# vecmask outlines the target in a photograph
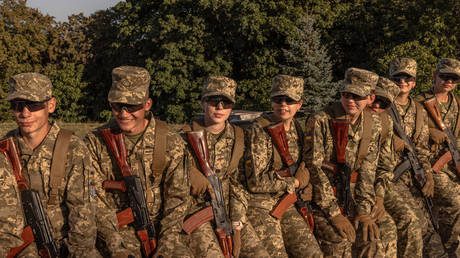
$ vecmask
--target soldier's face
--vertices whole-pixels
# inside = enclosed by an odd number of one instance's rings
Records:
[[[287,121],[294,118],[295,115],[301,107],[302,105],[302,101],[296,101],[292,99],[287,96],[276,96],[272,98],[272,106],[273,114],[282,121]]]
[[[50,114],[54,112],[56,107],[56,101],[53,96],[50,100],[42,102],[41,106],[36,103],[32,103],[28,101],[20,100],[15,100],[11,101],[11,109],[22,135],[33,136],[37,135],[39,137],[46,135],[49,129],[49,123],[48,119]]]
[[[373,100],[371,96],[365,96],[363,97],[352,93],[344,92],[342,93],[341,94],[341,102],[342,106],[347,114],[353,116],[359,115],[364,109],[365,107],[373,102]]]
[[[233,103],[229,100],[224,97],[220,96],[213,96],[206,98],[202,101],[202,105],[204,113],[204,121],[206,126],[221,124],[225,124],[225,122],[229,117],[232,111]]]
[[[438,72],[436,72],[434,78],[434,89],[435,93],[446,93],[451,91],[454,90],[460,78],[454,74],[442,74]]]
[[[148,121],[145,117],[146,114],[150,109],[152,105],[152,100],[149,98],[141,108],[135,111],[131,111],[136,109],[133,109],[128,107],[118,106],[112,106],[112,114],[120,128],[125,134],[130,135],[135,135],[143,132],[147,125],[148,125]]]
[[[398,74],[392,77],[393,82],[398,85],[400,89],[400,93],[398,94],[409,94],[412,89],[415,88],[416,84],[416,78],[405,74]]]

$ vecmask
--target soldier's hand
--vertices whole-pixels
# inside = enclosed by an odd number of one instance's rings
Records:
[[[233,248],[232,253],[234,258],[238,258],[240,254],[241,248],[241,230],[235,229],[233,235]]]
[[[433,197],[434,193],[434,181],[432,173],[426,173],[426,180],[425,184],[422,189],[424,196],[429,197]]]
[[[361,223],[362,231],[363,241],[374,241],[378,239],[380,239],[380,235],[378,225],[376,224],[376,220],[374,219],[369,215],[358,215],[355,219],[355,230],[356,228],[356,231]]]
[[[371,213],[371,217],[377,221],[378,221],[382,218],[385,213],[384,200],[382,197],[379,197],[377,196],[373,207]]]
[[[190,173],[191,193],[192,195],[197,197],[202,195],[203,194],[208,190],[212,189],[212,187],[209,181],[196,167],[192,166],[191,165]],[[212,194],[212,191],[209,192]]]
[[[399,152],[403,150],[405,146],[405,144],[403,140],[397,136],[395,135],[393,135],[393,142],[394,150],[397,152]]]
[[[442,131],[436,128],[429,128],[429,131],[430,137],[436,144],[440,144],[447,140],[447,135]]]
[[[348,219],[341,214],[338,214],[330,219],[332,223],[342,237],[347,239],[351,242],[354,242],[356,237],[355,232],[353,226]]]
[[[297,179],[299,183],[298,188],[304,188],[308,185],[310,178],[310,174],[306,167],[304,162],[301,162],[299,165],[295,174],[295,179]]]
[[[312,186],[309,182],[308,185],[304,188],[302,190],[300,196],[303,201],[311,201],[312,199]]]

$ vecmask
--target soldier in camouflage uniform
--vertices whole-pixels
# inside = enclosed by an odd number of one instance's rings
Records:
[[[391,218],[383,209],[383,201],[388,182],[391,178],[391,172],[394,166],[394,160],[391,154],[391,138],[392,132],[388,132],[389,136],[384,141],[380,140],[383,125],[380,116],[365,107],[373,101],[373,94],[378,78],[377,74],[361,69],[351,68],[346,71],[341,91],[341,101],[332,104],[324,110],[314,115],[307,120],[306,129],[306,144],[305,155],[306,165],[310,169],[313,188],[313,200],[317,207],[315,211],[315,233],[326,257],[352,257],[352,244],[355,240],[355,232],[350,220],[355,223],[357,231],[357,239],[353,248],[353,256],[364,257],[396,257],[395,225]],[[345,151],[345,164],[353,171],[351,179],[351,192],[354,202],[350,209],[348,218],[342,215],[338,200],[334,193],[333,187],[336,177],[331,170],[332,166],[325,166],[327,162],[335,163],[337,154],[335,150],[331,124],[332,119],[341,119],[349,122],[348,129],[348,140]],[[369,133],[369,138],[365,137],[365,133]],[[378,163],[380,172],[376,170]],[[377,213],[381,214],[376,218]]]
[[[434,194],[435,205],[439,214],[440,231],[439,232],[449,255],[455,257],[460,257],[459,235],[460,231],[460,181],[453,162],[449,162],[439,173],[433,173],[435,185]],[[460,102],[457,96],[453,93],[460,79],[460,61],[455,59],[442,58],[437,65],[433,80],[433,87],[428,91],[416,97],[421,102],[432,98],[436,98],[444,124],[451,129],[457,141],[457,146],[459,146],[459,129],[460,131],[459,116]],[[430,138],[428,143],[429,149],[429,154],[431,164],[435,163],[441,155],[448,151],[446,136],[436,125],[429,114],[428,122]]]
[[[286,175],[285,171],[286,167],[282,164],[279,153],[275,148],[271,138],[265,130],[266,126],[281,122],[285,129],[290,153],[294,161],[302,161],[303,133],[301,127],[294,117],[302,104],[302,100],[304,80],[302,78],[284,75],[277,75],[273,80],[271,94],[273,113],[265,115],[254,122],[249,131],[249,140],[246,155],[249,163],[246,167],[246,176],[248,188],[251,195],[249,207],[247,214],[249,219],[271,257],[322,257],[322,253],[317,242],[310,229],[308,224],[294,206],[290,207],[279,220],[271,216],[270,212],[285,193],[293,193],[296,189],[305,189],[305,200],[309,201],[308,193],[309,175],[304,163],[301,162],[294,176]]]
[[[244,135],[242,129],[229,123],[227,120],[231,113],[235,100],[236,82],[232,79],[221,76],[211,76],[206,81],[202,90],[202,104],[204,117],[193,120],[191,127],[193,131],[204,131],[209,152],[210,163],[221,182],[227,213],[230,217],[233,228],[233,257],[270,257],[260,242],[254,230],[246,217],[246,211],[248,204],[247,193],[239,180],[238,164],[244,150]],[[223,257],[222,252],[213,229],[213,220],[203,224],[190,234],[189,245],[196,257]],[[189,171],[191,184],[191,192],[195,197],[189,214],[192,214],[208,205],[205,191],[213,191],[212,187],[208,180],[197,167],[198,162],[194,158],[193,151],[190,147],[190,160],[192,160]]]
[[[385,208],[393,218],[398,228],[398,257],[422,257],[422,253],[426,257],[441,257],[446,256],[441,240],[434,228],[424,204],[423,196],[433,197],[434,184],[431,167],[428,158],[428,117],[423,107],[410,96],[410,92],[415,86],[416,71],[417,65],[415,60],[408,58],[397,58],[390,63],[390,75],[394,83],[388,79],[380,77],[377,87],[374,105],[379,104],[378,112],[383,111],[393,101],[402,119],[402,125],[408,137],[412,138],[416,148],[417,155],[425,172],[427,181],[422,190],[423,194],[417,188],[411,171],[403,171],[398,177],[393,179],[394,183],[390,185],[385,196]],[[392,141],[398,165],[404,160],[404,142],[395,134]]]
[[[66,155],[65,171],[58,171],[63,174],[51,174],[51,166],[54,156],[53,150],[61,129],[56,123],[50,123],[48,119],[50,114],[54,112],[56,107],[56,100],[52,95],[52,83],[46,76],[36,73],[22,73],[12,77],[9,83],[10,87],[7,99],[11,104],[11,109],[19,128],[7,133],[6,137],[12,137],[17,147],[22,167],[22,172],[29,184],[30,188],[38,192],[51,224],[54,239],[60,247],[61,257],[97,257],[97,252],[94,248],[96,231],[89,187],[92,176],[89,160],[86,156],[87,150],[83,142],[77,136],[71,136],[68,151]],[[54,181],[55,176],[61,180]],[[57,185],[52,184],[57,181]]]
[[[162,135],[155,136],[164,122],[154,119],[150,110],[153,101],[149,98],[150,75],[147,70],[143,68],[130,66],[123,66],[112,69],[112,86],[107,97],[112,110],[113,119],[101,127],[89,133],[85,138],[97,177],[95,184],[97,188],[98,200],[97,210],[98,238],[102,240],[101,251],[106,255],[125,257],[129,254],[138,257],[142,256],[141,245],[131,224],[118,229],[116,213],[129,207],[127,195],[121,191],[105,189],[101,187],[104,180],[122,180],[121,172],[105,143],[99,130],[103,128],[110,128],[116,131],[121,131],[127,153],[127,161],[131,168],[133,175],[139,176],[144,189],[150,220],[155,226],[159,240],[158,247],[159,252],[171,253],[175,256],[188,256],[188,251],[180,239],[172,238],[181,231],[181,222],[188,206],[188,180],[185,174],[183,158],[184,154],[184,144],[179,135],[168,130]],[[155,156],[155,146],[162,146],[160,137],[165,137],[164,149],[160,151],[162,158]],[[162,161],[165,165],[157,172],[154,166]]]

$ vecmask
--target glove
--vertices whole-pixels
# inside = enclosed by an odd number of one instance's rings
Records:
[[[308,185],[304,188],[302,190],[300,196],[303,201],[311,201],[312,199],[312,186],[309,182]]]
[[[358,229],[359,224],[363,225],[362,226],[362,231],[363,239],[366,243],[366,241],[371,241],[372,242],[380,238],[379,228],[375,222],[377,221],[374,219],[369,215],[360,215],[355,218],[355,229]]]
[[[191,194],[196,197],[200,196],[205,193],[206,189],[207,190],[212,194],[212,187],[209,181],[196,167],[192,166],[190,169],[190,176],[191,190]]]
[[[447,140],[447,135],[442,131],[436,128],[429,128],[429,131],[430,137],[436,144],[440,144]]]
[[[241,248],[241,230],[234,230],[233,235],[233,248],[232,253],[234,258],[238,258],[240,254]]]
[[[305,168],[305,163],[303,162],[302,161],[299,165],[295,174],[295,179],[297,179],[299,184],[298,183],[298,188],[303,189],[301,188],[305,188],[308,185],[310,177],[310,175],[308,169]]]
[[[353,227],[349,220],[341,214],[338,214],[330,219],[335,228],[337,229],[342,238],[347,238],[350,242],[354,242],[356,237],[354,228]]]
[[[404,150],[405,144],[403,140],[397,136],[395,135],[393,135],[393,140],[392,138],[393,142],[394,150],[397,152],[402,152],[400,151]]]
[[[433,197],[434,193],[434,182],[433,175],[430,171],[429,173],[426,173],[426,180],[425,184],[422,189],[424,196],[429,197]]]
[[[381,197],[378,197],[377,195],[374,206],[372,209],[371,214],[372,219],[374,219],[377,221],[379,221],[383,216],[385,212],[384,201],[385,200]]]

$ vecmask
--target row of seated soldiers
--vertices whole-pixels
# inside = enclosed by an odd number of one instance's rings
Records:
[[[459,255],[460,207],[460,158],[457,141],[460,129],[460,101],[453,93],[460,76],[460,61],[448,58],[440,59],[433,77],[433,88],[415,98],[409,96],[416,84],[417,62],[409,58],[397,58],[390,63],[388,79],[363,69],[349,68],[341,85],[340,100],[308,117],[304,128],[295,117],[302,105],[304,82],[302,78],[285,75],[274,76],[270,93],[272,109],[244,128],[228,122],[236,97],[236,81],[222,76],[211,76],[204,83],[201,100],[204,115],[176,133],[169,125],[153,117],[150,111],[153,103],[149,96],[150,75],[145,68],[129,66],[116,67],[112,72],[112,84],[108,97],[113,116],[111,121],[87,134],[83,141],[48,119],[57,106],[50,81],[46,76],[35,73],[22,73],[12,77],[7,98],[18,128],[8,133],[0,143],[0,197],[3,204],[0,208],[0,257],[455,257]]]

